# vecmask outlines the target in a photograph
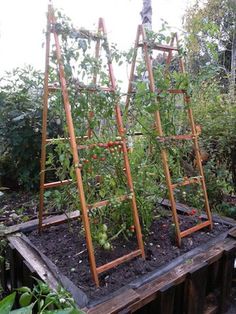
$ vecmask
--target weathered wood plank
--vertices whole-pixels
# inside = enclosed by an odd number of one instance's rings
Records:
[[[219,260],[217,260],[210,265],[209,264],[207,279],[207,286],[206,290],[207,295],[213,293],[215,289],[217,289],[219,282],[220,263],[220,258]]]
[[[235,246],[235,241],[230,239],[231,238],[226,238],[225,240],[215,245],[206,252],[199,253],[198,255],[194,257],[190,260],[187,260],[183,263],[167,273],[146,284],[142,286],[136,290],[140,297],[139,301],[129,307],[130,310],[134,311],[151,302],[157,298],[158,292],[160,290],[167,286],[169,287],[180,284],[186,280],[188,273],[192,272],[198,269],[200,264],[205,267],[206,263],[210,264],[213,259],[214,262],[216,254],[220,259],[225,249]]]
[[[234,229],[233,227],[230,231],[229,229],[228,235],[234,238],[236,238],[236,227]]]
[[[6,266],[6,255],[5,250],[0,254],[2,255],[2,259],[0,263],[0,284],[3,290],[6,291],[7,283]]]
[[[150,313],[156,313],[153,311],[158,310],[155,312],[159,313],[172,314],[174,310],[174,303],[176,286],[173,286],[173,287],[161,289],[159,295],[157,299],[158,303],[157,302],[157,307],[155,308],[153,303],[153,309],[152,307]]]
[[[46,228],[52,225],[55,225],[60,224],[68,220],[69,219],[78,219],[76,218],[80,217],[80,213],[78,210],[70,213],[66,214],[57,215],[52,217],[49,217],[43,220],[43,228]],[[6,235],[18,232],[28,232],[37,229],[38,225],[38,219],[34,219],[34,220],[29,221],[16,225],[11,226],[6,228],[4,232]]]
[[[130,290],[125,291],[119,295],[108,301],[95,307],[95,308],[88,309],[87,312],[89,314],[102,314],[100,313],[107,314],[112,314],[120,312],[123,309],[133,303],[139,300],[139,295],[132,289],[128,289]]]
[[[21,241],[20,235],[8,236],[9,245],[14,247],[20,252],[22,256],[28,264],[30,264],[32,269],[39,274],[40,277],[47,283],[48,283],[51,288],[56,290],[58,286],[58,282],[56,278],[55,278],[53,274],[40,259],[38,255],[34,252],[26,245],[24,241]]]
[[[7,253],[6,253],[8,261],[9,261],[10,267],[10,286],[11,290],[17,288],[17,282],[16,265],[17,262],[16,257],[16,251],[15,246],[10,243],[7,248]]]
[[[195,269],[191,270],[186,281],[185,308],[185,309],[184,313],[189,314],[198,314],[203,313],[205,302],[207,278],[207,270],[208,266],[206,263],[203,265],[199,266],[197,270]]]
[[[173,314],[180,314],[184,313],[184,304],[185,300],[184,299],[185,283],[181,283],[175,287],[175,296],[174,305]]]
[[[219,313],[225,313],[227,309],[232,283],[233,274],[234,268],[234,262],[236,255],[235,248],[233,247],[225,249],[224,255],[222,259],[222,270],[221,287],[219,307]]]
[[[212,214],[213,222],[216,222],[228,224],[230,226],[236,226],[236,220],[233,219],[228,217],[220,216],[216,214]],[[176,203],[176,208],[178,212],[187,214],[188,213],[194,208],[189,207],[188,205],[177,202]],[[159,204],[169,208],[171,208],[171,205],[169,200],[167,199],[159,199],[158,202]],[[207,215],[205,214],[201,214],[201,216],[203,219],[207,219]]]

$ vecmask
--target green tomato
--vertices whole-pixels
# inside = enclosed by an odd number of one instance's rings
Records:
[[[99,233],[98,238],[99,236],[99,240],[103,240],[102,239],[106,241],[108,237],[106,233],[103,232],[104,233],[100,232],[102,233]]]
[[[105,245],[106,241],[107,240],[101,239],[100,238],[99,243],[102,247],[103,246]]]
[[[28,293],[30,292],[26,292],[22,294],[19,299],[19,303],[21,307],[25,307],[28,306],[31,302],[32,298],[32,294]]]
[[[103,247],[104,247],[105,250],[110,250],[111,248],[111,244],[108,242],[106,242]]]
[[[108,228],[106,224],[103,224],[102,226],[102,230],[104,233],[107,232]]]

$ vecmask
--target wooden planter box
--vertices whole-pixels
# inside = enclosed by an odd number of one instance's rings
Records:
[[[88,314],[129,313],[161,313],[165,314],[172,313],[187,313],[191,314],[212,313],[225,313],[229,299],[234,271],[234,262],[236,255],[236,222],[230,219],[223,219],[215,216],[213,220],[219,219],[230,226],[229,231],[223,233],[206,243],[182,255],[165,265],[152,272],[147,274],[123,287],[119,290],[95,302],[88,300],[87,296],[66,277],[60,273],[56,266],[30,242],[24,233],[37,228],[37,220],[8,228],[6,232],[8,241],[6,256],[10,267],[1,270],[1,284],[9,289],[13,289],[24,285],[33,286],[32,276],[42,279],[53,289],[60,285],[70,291],[78,304]],[[65,215],[46,219],[45,224],[53,222],[57,223],[65,219]],[[78,212],[72,213],[72,218],[78,217]]]

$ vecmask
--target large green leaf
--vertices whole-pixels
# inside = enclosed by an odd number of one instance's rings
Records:
[[[16,294],[15,292],[11,294],[6,297],[2,300],[0,302],[0,313],[3,314],[9,314],[12,307],[14,303]]]

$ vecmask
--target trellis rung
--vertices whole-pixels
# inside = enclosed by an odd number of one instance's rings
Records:
[[[169,89],[166,91],[164,91],[169,93],[172,94],[185,94],[188,92],[184,89]],[[158,89],[157,92],[160,93],[163,91],[160,89]]]
[[[184,134],[186,135],[182,134],[184,135],[180,135],[166,136],[158,136],[157,139],[158,142],[163,142],[171,140],[193,140],[196,136],[197,135],[189,134]]]
[[[60,186],[62,186],[70,183],[73,181],[70,179],[66,180],[58,181],[47,183],[44,184],[44,189],[53,188]]]
[[[134,258],[142,254],[141,250],[139,249],[137,250],[132,252],[128,254],[114,260],[97,268],[97,273],[99,274],[117,266],[124,262]]]
[[[76,85],[76,90],[83,92],[83,91],[94,92],[101,92],[99,91],[108,92],[115,92],[115,89],[111,87],[92,86],[83,85],[79,85],[79,82],[77,86]],[[51,92],[61,91],[61,87],[59,86],[49,85],[48,87],[48,91]],[[69,91],[69,88],[68,89]]]
[[[177,187],[184,186],[197,183],[200,183],[202,179],[202,176],[198,176],[196,177],[192,177],[185,179],[182,181],[171,185],[172,189],[175,189]]]
[[[104,201],[95,202],[97,203],[89,204],[87,205],[88,209],[91,209],[89,210],[101,207],[106,206],[111,203],[111,200],[102,200]],[[121,202],[128,199],[128,195],[123,195],[116,198],[117,203],[118,202]]]
[[[201,223],[188,229],[184,231],[180,232],[180,236],[183,237],[187,236],[188,235],[201,229],[211,225],[211,221],[209,220],[206,221]]]
[[[140,43],[136,46],[140,47],[144,47],[142,46],[147,45],[147,47],[152,48],[150,49],[158,50],[166,52],[174,51],[178,51],[178,48],[176,47],[165,45],[163,45],[155,43],[143,42],[144,43]]]
[[[56,138],[46,139],[46,143],[50,143],[54,144],[55,142],[66,141],[70,140],[70,137],[66,138]],[[80,136],[75,138],[77,139],[75,140],[79,140],[88,139],[88,136]]]

